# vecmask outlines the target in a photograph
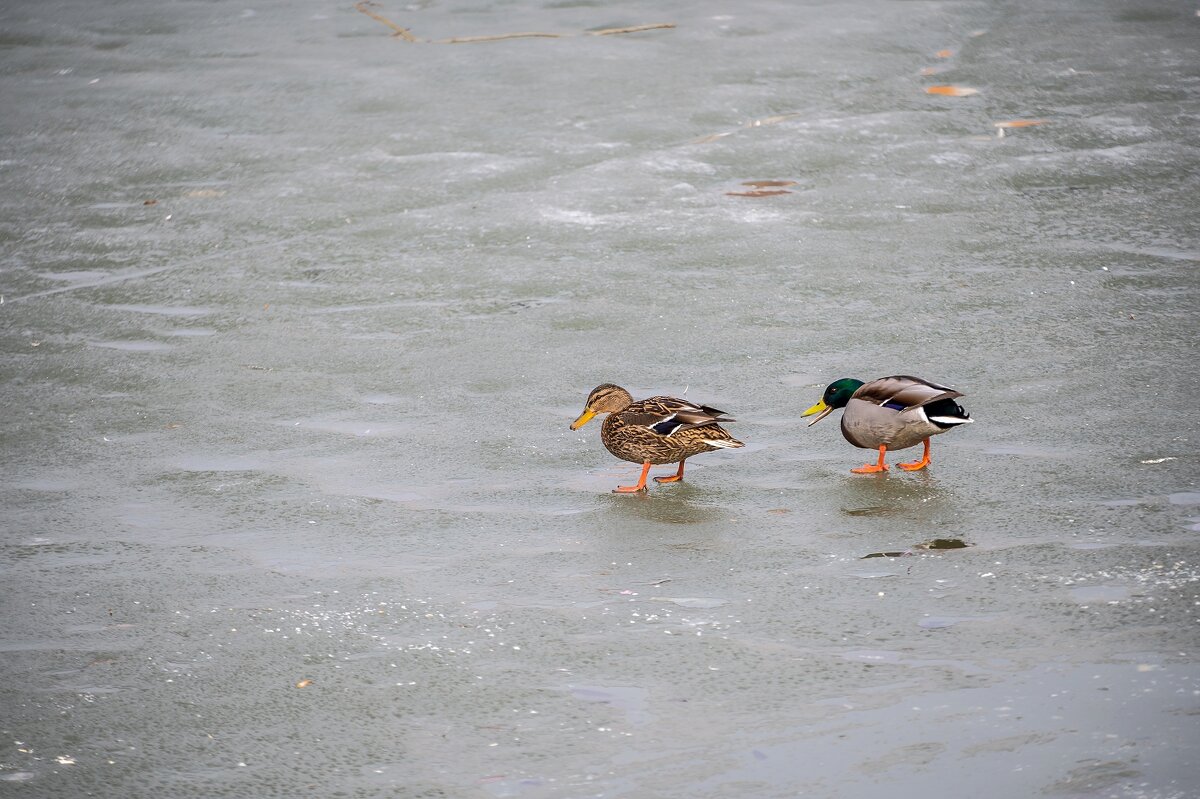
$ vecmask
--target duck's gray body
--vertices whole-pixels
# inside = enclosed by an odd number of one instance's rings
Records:
[[[950,388],[909,376],[899,375],[879,379],[863,384],[852,396],[845,408],[841,422],[841,430],[847,441],[860,448],[874,449],[884,445],[889,450],[909,448],[921,443],[930,437],[973,420],[953,400],[964,395]]]

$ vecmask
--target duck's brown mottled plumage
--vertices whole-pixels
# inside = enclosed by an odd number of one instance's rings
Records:
[[[655,478],[660,482],[672,482],[682,477],[684,459],[700,453],[725,448],[736,448],[744,446],[718,423],[736,421],[725,416],[723,411],[670,396],[657,396],[635,402],[627,390],[612,384],[602,384],[590,393],[583,412],[570,427],[577,430],[597,414],[608,413],[601,430],[601,439],[606,448],[618,458],[643,465],[643,474],[638,486],[628,490],[644,490],[645,476],[649,466],[680,462],[679,474],[671,478]]]

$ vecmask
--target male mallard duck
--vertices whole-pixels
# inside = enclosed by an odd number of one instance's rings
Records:
[[[878,379],[865,383],[855,379],[840,379],[826,386],[822,399],[800,415],[805,416],[820,413],[810,426],[839,408],[845,408],[840,427],[846,440],[857,447],[869,449],[879,448],[879,462],[850,470],[855,473],[874,473],[888,470],[883,458],[888,449],[903,449],[924,442],[924,453],[919,461],[897,464],[900,468],[911,471],[922,469],[930,463],[930,437],[974,420],[955,400],[963,393],[913,376],[898,375]]]
[[[598,414],[608,413],[601,430],[601,439],[606,448],[618,458],[643,465],[637,486],[618,486],[613,493],[632,493],[646,490],[646,480],[650,466],[678,462],[680,467],[675,475],[654,478],[656,482],[667,483],[679,481],[683,478],[685,460],[692,455],[724,448],[744,447],[717,423],[736,421],[725,417],[723,411],[669,396],[655,396],[635,403],[627,390],[612,384],[602,384],[589,393],[584,410],[569,428],[576,431]]]

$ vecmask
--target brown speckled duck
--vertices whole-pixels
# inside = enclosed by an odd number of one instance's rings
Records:
[[[588,395],[584,410],[569,428],[577,430],[598,414],[609,413],[601,428],[601,439],[606,448],[617,458],[644,465],[638,482],[635,486],[618,486],[613,493],[629,493],[645,491],[648,472],[651,465],[679,462],[677,474],[653,478],[660,483],[678,482],[683,478],[685,460],[695,454],[726,448],[738,448],[745,446],[717,423],[736,421],[726,418],[723,411],[670,396],[657,396],[635,402],[627,390],[612,384],[601,384]]]
[[[963,393],[917,377],[897,375],[866,382],[847,378],[835,381],[826,387],[822,399],[800,415],[821,414],[808,425],[814,424],[839,408],[845,408],[840,427],[846,440],[857,447],[878,450],[878,462],[850,470],[861,474],[888,471],[884,458],[887,450],[904,449],[923,442],[925,451],[919,461],[897,464],[900,468],[911,471],[925,468],[930,462],[930,437],[973,421],[965,410],[955,401]]]

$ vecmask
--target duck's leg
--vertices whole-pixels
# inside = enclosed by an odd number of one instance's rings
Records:
[[[917,461],[896,464],[901,468],[905,470],[912,471],[923,469],[930,464],[930,438],[924,439],[924,449],[922,458]]]
[[[885,455],[887,449],[886,445],[879,445],[879,455],[877,464],[867,464],[861,467],[851,469],[851,473],[864,474],[884,472],[889,468],[884,461]]]
[[[647,475],[651,465],[648,461],[643,464],[642,472],[636,486],[618,486],[612,493],[633,493],[647,491],[646,483]]]
[[[680,461],[677,473],[673,476],[660,476],[654,478],[655,482],[662,483],[672,483],[682,480],[686,458]]]

